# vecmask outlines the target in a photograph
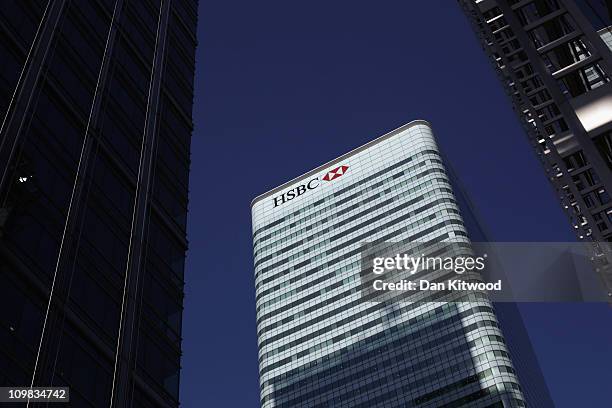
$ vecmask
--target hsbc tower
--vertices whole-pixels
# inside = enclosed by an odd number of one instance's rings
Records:
[[[262,408],[275,407],[495,407],[552,406],[538,368],[516,364],[514,343],[526,353],[520,359],[529,360],[534,356],[527,341],[512,341],[504,336],[498,315],[488,300],[453,303],[434,302],[392,305],[367,301],[360,292],[361,244],[369,241],[468,242],[469,229],[463,219],[460,203],[428,123],[420,120],[411,122],[254,199],[252,209],[261,402]]]

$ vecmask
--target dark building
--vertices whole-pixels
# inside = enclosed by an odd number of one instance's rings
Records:
[[[607,0],[458,0],[461,5],[491,61],[535,150],[579,240],[598,242],[612,242],[612,139],[612,17],[612,2]],[[607,261],[601,255],[610,248],[604,249],[596,247],[599,269],[608,291],[612,297],[612,269],[609,264],[612,256],[608,256]]]
[[[184,258],[187,246],[186,225],[197,11],[197,1],[146,0],[4,1],[0,10],[0,268],[0,386],[70,386],[71,407],[178,407]]]

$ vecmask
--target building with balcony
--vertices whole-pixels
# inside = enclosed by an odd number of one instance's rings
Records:
[[[579,240],[598,242],[612,242],[612,130],[612,13],[612,3],[608,0],[459,0],[512,103],[515,110],[557,196]],[[595,244],[596,263],[608,292],[612,295],[612,257]]]

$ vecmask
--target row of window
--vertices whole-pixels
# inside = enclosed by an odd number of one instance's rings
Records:
[[[331,346],[357,334],[365,331],[381,323],[378,318],[351,330],[337,335],[330,339],[316,345],[308,348],[268,365],[263,365],[260,371],[260,375],[285,365],[291,362],[304,357],[323,348]],[[437,322],[418,331],[405,336],[403,340],[413,341],[422,340],[423,336],[428,333],[434,336],[439,333],[439,330],[454,322],[459,322],[464,318],[480,310],[469,309],[468,311],[459,313],[447,319]],[[390,335],[395,332],[400,332],[411,329],[409,321],[404,321],[381,331],[372,336],[368,337],[368,343],[372,343],[379,335]],[[486,320],[482,320],[474,324],[485,324]],[[497,322],[491,322],[491,325],[497,327]],[[306,337],[315,338],[314,334]]]
[[[398,173],[388,179],[382,180],[358,192],[359,196],[369,191],[379,191],[338,211],[303,227],[299,229],[295,229],[296,226],[309,221],[319,216],[335,207],[339,207],[341,203],[335,203],[285,227],[275,232],[277,237],[287,230],[291,230],[291,234],[285,235],[280,239],[265,246],[260,248],[256,248],[254,252],[255,258],[260,253],[264,253],[278,245],[320,226],[343,215],[354,211],[360,207],[365,205],[372,201],[402,189],[402,187],[406,187],[414,180],[419,180],[430,174],[437,173],[444,174],[444,170],[440,168],[431,168],[413,177],[409,180],[403,180],[395,184],[390,185],[384,190],[378,188],[399,177],[403,172]],[[359,218],[365,215],[369,212],[375,210],[422,189],[436,181],[444,183],[448,183],[446,179],[442,178],[429,179],[424,182],[402,191],[397,195],[392,198],[351,216],[344,221],[349,222]],[[255,266],[274,255],[277,255],[283,252],[278,252],[262,258],[256,262]],[[286,251],[297,243],[294,243],[282,249],[282,251]],[[420,168],[430,161],[423,161],[419,165]],[[343,203],[349,201],[345,199]]]
[[[389,227],[401,222],[405,218],[410,218],[402,216],[397,219],[390,222],[386,225],[374,229],[352,239],[343,244],[337,246],[314,258],[320,258],[327,255],[340,253],[341,248],[358,243],[362,240],[368,240],[373,244],[381,243],[395,239],[398,236],[411,230],[411,227],[403,227],[394,231],[390,232],[383,236],[375,240],[370,239],[374,234],[387,231]],[[446,226],[455,225],[463,225],[461,220],[451,218],[414,234],[401,242],[414,242],[425,236]],[[361,246],[351,251],[347,252],[342,255],[330,260],[325,264],[319,266],[319,270],[333,265],[345,259],[361,253]],[[271,312],[277,314],[288,306],[298,303],[302,303],[307,299],[305,297]],[[261,309],[267,306],[264,302],[255,309],[258,314]],[[303,266],[311,262],[308,260],[297,265]],[[266,315],[257,320],[259,321],[264,320]]]
[[[355,396],[363,396],[372,395],[378,390],[387,389],[387,392],[371,399],[367,398],[367,404],[374,404],[396,397],[404,403],[408,402],[409,397],[418,388],[433,382],[440,383],[441,378],[448,377],[470,368],[471,362],[469,356],[465,360],[412,381],[406,383],[405,378],[413,373],[413,366],[405,367],[398,371],[392,372],[385,368],[383,373],[377,373],[377,376],[372,375],[372,367],[366,367],[358,376],[352,375],[346,378],[302,394],[296,397],[292,395],[292,399],[279,403],[279,399],[286,395],[274,395],[276,408],[289,408],[309,402],[319,404],[333,400],[337,403],[353,405]],[[502,372],[514,372],[511,367],[502,365],[494,368],[490,368],[445,387],[438,389],[412,401],[415,406],[423,404],[430,400],[461,389]],[[393,356],[395,361],[402,360],[397,356]],[[349,385],[358,385],[358,387],[349,387]],[[366,382],[367,378],[372,381]]]
[[[350,303],[359,305],[369,301],[374,301],[373,306],[367,309],[348,315],[343,319],[335,321],[330,325],[309,333],[284,344],[282,346],[265,353],[261,353],[260,362],[277,354],[298,346],[310,340],[324,335],[330,332],[336,331],[341,327],[366,317],[371,317],[374,312],[387,307],[388,303],[376,302],[377,292],[370,292],[356,301]],[[388,317],[398,321],[403,314],[425,302],[439,301],[448,297],[449,293],[443,291],[429,295],[418,302],[411,303],[409,307],[398,305],[394,311],[386,317],[382,317],[376,320],[380,323],[386,322]],[[279,334],[265,341],[260,344],[260,351],[268,344],[273,341],[277,341],[298,331],[293,328],[290,330]],[[453,273],[447,273],[435,279],[430,279],[430,281],[435,282],[445,281],[453,277]],[[298,327],[301,329],[312,325],[313,323],[325,320],[323,316],[319,316],[313,321],[303,323]],[[453,294],[457,301],[461,301],[462,295]],[[401,293],[395,296],[400,302],[403,298]],[[385,299],[390,302],[392,299]],[[342,285],[346,282],[342,280]]]
[[[435,378],[431,375],[417,375],[418,371],[429,369],[442,362],[446,362],[446,367],[436,373],[455,374],[447,370],[451,360],[461,361],[454,366],[459,370],[472,368],[472,359],[467,352],[475,346],[475,340],[463,343],[451,349],[448,348],[459,339],[480,328],[496,327],[495,322],[488,320],[477,322],[461,328],[461,315],[455,314],[450,317],[440,321],[419,331],[403,336],[386,343],[383,347],[375,347],[373,342],[364,339],[356,348],[368,350],[362,353],[356,352],[351,360],[341,359],[338,364],[292,384],[281,388],[275,385],[273,393],[264,398],[262,403],[273,397],[277,403],[280,398],[287,400],[278,407],[289,407],[330,391],[346,390],[349,384],[365,384],[358,389],[357,395],[365,395],[370,391],[381,388],[391,382],[399,380],[403,385],[403,395],[410,395],[418,387],[422,387],[434,379],[440,382],[440,377]],[[418,341],[420,337],[432,332],[439,334],[441,327],[454,326],[459,328],[453,331],[447,330],[445,334],[424,343]],[[467,316],[480,311],[467,310],[461,313]],[[354,389],[344,395],[350,397]],[[497,341],[502,337],[496,336],[492,340]],[[364,382],[373,378],[377,379],[368,383]],[[327,384],[318,384],[327,379]],[[409,378],[413,378],[412,382],[405,382]],[[428,353],[433,355],[423,359]],[[377,376],[372,373],[380,371]],[[448,360],[442,356],[449,356]],[[382,339],[387,340],[391,337]]]
[[[388,213],[380,214],[365,221],[359,224],[359,228],[351,227],[352,231],[372,224],[377,223],[377,227],[352,239],[318,254],[311,258],[294,265],[288,269],[279,271],[268,277],[263,280],[262,284],[275,281],[285,275],[289,272],[311,263],[330,254],[336,254],[342,249],[362,239],[367,242],[370,241],[370,237],[376,233],[381,232],[388,227],[392,227],[398,223],[409,219],[436,205],[435,203],[441,204],[446,199],[438,199],[402,215],[383,224],[377,222],[387,217]],[[437,192],[453,194],[451,190],[447,188],[437,188],[412,199],[394,208],[393,211],[400,211],[428,198],[435,197]],[[298,256],[291,256],[261,269],[261,271],[268,270],[281,265],[286,265],[288,261],[294,260]],[[343,237],[351,231],[345,230],[335,236],[337,239]],[[302,255],[310,252],[314,249],[310,248],[302,251]],[[454,200],[447,198],[448,202],[454,203]]]
[[[415,398],[411,401],[416,405],[421,405],[440,397],[453,391],[459,390],[468,385],[478,383],[494,375],[494,371],[491,367],[485,370],[461,379],[457,381]],[[509,372],[513,373],[515,371],[510,367],[501,365],[496,367],[499,372]]]
[[[319,270],[319,268],[315,268],[306,271],[274,286],[257,293],[256,300],[257,302],[262,297],[280,290],[311,276]],[[313,281],[309,281],[307,285],[313,285],[334,277],[352,268],[352,266],[359,264],[360,262],[356,261],[342,267],[335,271],[319,277]],[[422,220],[428,220],[430,221],[438,217],[443,218],[452,218],[451,215],[459,215],[458,211],[451,208],[447,208],[424,217]],[[441,203],[448,202],[447,199],[440,199],[413,211],[415,214],[420,213]]]
[[[281,353],[315,338],[320,337],[328,333],[339,331],[341,327],[346,326],[355,321],[367,317],[371,317],[373,313],[387,306],[388,305],[382,303],[374,303],[374,306],[333,322],[332,325],[324,327],[288,342],[277,348],[266,353],[262,353],[259,359],[260,363],[264,360],[272,357],[277,354]],[[386,322],[386,317],[381,316],[357,328],[350,330],[352,336],[354,331],[362,331],[370,327]],[[398,306],[398,315],[393,319],[398,319],[402,314],[407,312],[409,308]],[[260,351],[264,346],[260,344]],[[361,298],[362,304],[366,301]],[[316,349],[311,350],[316,352]],[[286,337],[287,335],[281,337]],[[401,323],[405,324],[406,322]]]
[[[302,317],[332,304],[337,301],[349,297],[351,294],[359,292],[360,288],[353,288],[348,291],[341,293],[300,311],[295,314],[284,317],[282,320],[272,323],[260,330],[260,333],[272,329],[277,328],[297,318]],[[262,323],[272,317],[276,316],[280,313],[301,305],[317,297],[316,293],[304,297],[296,302],[284,306],[276,310],[268,312],[258,317],[257,322],[258,327],[261,327]],[[449,237],[449,233],[444,233],[434,238],[434,240],[442,240]],[[347,258],[360,253],[362,248],[352,251]],[[310,271],[312,273],[316,272],[319,268],[315,268]],[[334,264],[341,261],[346,258],[343,257],[337,261],[332,264]],[[323,267],[331,266],[330,264]]]
[[[267,339],[262,340],[259,346],[261,352],[265,346],[271,343],[277,341],[330,318],[343,313],[366,302],[374,301],[379,295],[376,291],[367,292],[363,291],[363,283],[361,286],[352,288],[345,292],[334,296],[326,301],[309,307],[297,313],[270,325],[261,330],[259,334],[261,339],[262,334],[268,331],[270,327],[277,327],[282,325],[320,309],[324,305],[330,304],[338,300],[346,299],[356,293],[361,292],[361,296],[335,309],[329,311],[309,321],[304,321],[288,330],[279,333]],[[317,331],[318,336],[324,334],[330,331],[336,330],[339,326],[347,324],[387,307],[387,303],[383,302],[374,302],[372,306],[367,309],[355,313],[351,313],[349,317]],[[406,305],[399,307],[392,312],[393,318],[397,319],[403,314],[422,305],[424,302],[413,302]],[[427,298],[427,302],[439,301],[447,295],[445,292],[441,291],[433,294]],[[435,281],[443,281],[453,276],[451,273],[438,277]],[[414,323],[424,316],[428,316],[427,313],[411,320]]]
[[[337,203],[342,202],[335,199],[345,193],[354,190],[356,186],[365,184],[383,174],[389,172],[406,164],[417,158],[427,154],[431,154],[438,155],[438,152],[433,150],[424,150],[412,156],[398,162],[357,182],[352,184],[337,191],[332,195],[317,201],[292,213],[280,218],[257,229],[253,233],[253,239],[255,239],[258,234],[264,231],[291,220],[300,214],[305,212],[324,203],[332,200]]]
[[[269,300],[258,305],[258,310],[262,308],[267,307],[292,296],[308,288],[312,287],[313,282],[309,282],[303,286],[296,288],[277,297]],[[403,227],[404,231],[408,231],[416,228],[421,225],[434,221],[438,216],[443,218],[443,212],[439,211],[420,218]],[[397,221],[393,220],[385,225],[364,233],[345,242],[347,245],[341,245],[344,247],[348,245],[368,238],[388,227],[389,224],[394,225]],[[315,252],[319,248],[327,246],[332,243],[327,240],[303,251],[299,255]],[[310,261],[314,262],[328,255],[337,253],[337,251],[330,252],[326,251],[311,258]],[[360,229],[377,221],[376,217],[355,227]],[[381,218],[388,216],[390,213],[385,213],[378,216]],[[419,209],[407,213],[412,216]],[[286,258],[287,262],[293,260],[292,257]],[[264,295],[259,295],[257,301]],[[352,231],[346,231],[347,234]],[[277,291],[273,290],[270,293]]]
[[[279,236],[284,232],[290,230],[291,233],[283,238],[284,240],[296,237],[303,232],[313,228],[332,217],[331,215],[319,221],[300,229],[296,229],[297,226],[307,223],[313,219],[322,216],[326,213],[370,192],[378,190],[387,183],[392,182],[406,172],[415,172],[429,163],[437,163],[441,165],[441,161],[434,159],[428,159],[411,166],[406,169],[387,178],[378,181],[339,200],[333,202],[329,205],[325,207],[307,214],[302,218],[289,224],[267,235],[255,240],[254,244],[255,254],[267,250],[273,243],[261,248],[257,248],[257,245],[271,238]],[[360,205],[360,201],[338,211],[335,216],[339,216],[349,212]],[[389,193],[388,189],[378,192],[378,195],[370,196],[364,199],[364,204],[378,197]],[[335,192],[324,199],[335,196]],[[430,173],[420,174],[423,176]],[[395,188],[393,184],[390,188]]]
[[[385,351],[394,346],[398,346],[404,344],[402,337],[395,340],[391,337],[385,337],[384,332],[380,332],[370,339],[368,344],[373,344],[378,340],[381,344],[381,349],[377,350],[372,349],[367,353],[362,355],[357,359],[348,361],[349,364],[342,366],[337,366],[333,365],[320,372],[322,378],[333,378],[335,374],[344,368],[354,367],[360,364],[365,364],[369,358],[378,355],[380,351]],[[408,326],[413,330],[417,330],[421,327],[430,326],[446,315],[451,317],[457,315],[457,306],[451,303],[445,303],[435,308],[427,311],[408,320]],[[318,365],[317,360],[288,371],[261,383],[262,389],[274,384],[274,389],[278,389],[278,382],[287,383],[291,382],[293,377],[297,377],[300,373],[307,372],[309,368]],[[359,351],[359,344],[352,344],[327,356],[328,358],[323,361],[335,360],[343,355]],[[403,306],[406,312],[422,305],[409,304]],[[306,387],[307,384],[299,381],[294,381],[295,387]],[[398,330],[391,326],[390,330],[397,334]],[[401,332],[398,334],[402,335],[405,333]]]

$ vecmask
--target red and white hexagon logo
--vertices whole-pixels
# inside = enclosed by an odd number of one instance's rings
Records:
[[[347,165],[342,165],[328,172],[324,175],[322,179],[326,181],[331,181],[343,175],[348,170],[349,166]]]

